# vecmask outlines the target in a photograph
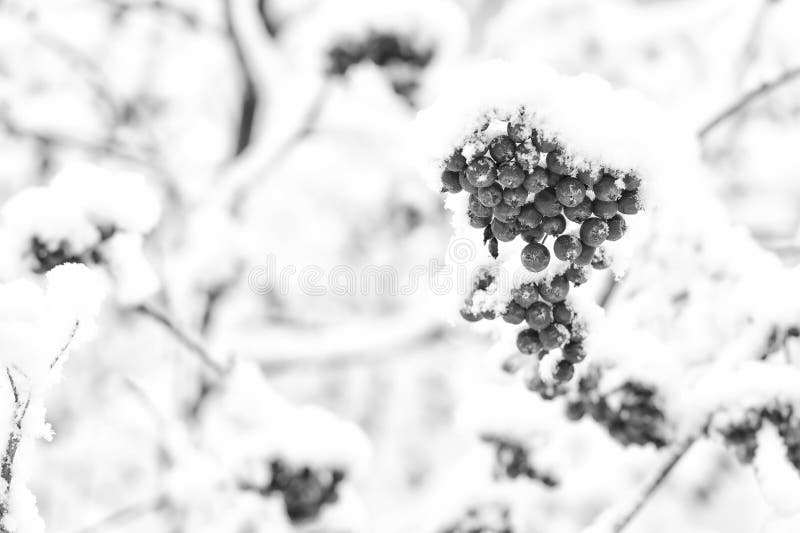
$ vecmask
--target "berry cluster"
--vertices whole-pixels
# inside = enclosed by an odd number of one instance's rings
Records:
[[[638,445],[651,444],[659,448],[668,444],[665,425],[665,417],[654,388],[644,384],[632,381],[627,381],[609,392],[601,393],[598,389],[600,373],[595,369],[582,377],[577,386],[577,396],[568,398],[566,406],[567,417],[572,420],[579,420],[588,414],[594,421],[607,429],[612,438],[626,446],[633,444]]]
[[[482,435],[482,440],[494,447],[495,453],[494,479],[516,479],[520,477],[526,477],[532,480],[538,480],[548,487],[554,487],[558,485],[558,481],[551,475],[540,471],[531,464],[529,450],[522,444],[505,437],[493,435]]]
[[[35,261],[33,271],[38,274],[42,274],[61,264],[68,263],[99,264],[104,260],[98,248],[99,245],[111,238],[117,231],[112,225],[98,228],[99,234],[99,241],[93,246],[80,252],[74,250],[70,243],[66,241],[61,241],[54,246],[42,240],[38,237],[32,237],[30,249]]]
[[[557,363],[553,373],[556,382],[568,382],[574,374],[574,365],[585,358],[584,333],[572,308],[564,301],[571,286],[578,286],[589,280],[593,269],[605,269],[611,264],[602,244],[622,239],[628,227],[624,215],[634,215],[642,209],[639,194],[640,178],[632,173],[622,173],[607,169],[599,172],[577,167],[559,144],[520,119],[512,119],[505,124],[505,134],[496,136],[488,143],[477,141],[471,145],[469,161],[464,155],[465,149],[457,150],[447,158],[441,177],[443,193],[469,193],[467,216],[471,227],[484,230],[484,241],[493,257],[498,257],[499,242],[511,242],[519,235],[527,244],[521,251],[520,260],[525,269],[537,273],[547,271],[553,256],[567,266],[562,273],[539,283],[529,283],[517,288],[503,315],[503,319],[512,324],[526,322],[529,327],[518,334],[517,346],[522,353],[542,355],[561,347],[563,356]],[[478,315],[466,308],[461,315],[470,321],[494,317],[492,312]],[[549,235],[554,239],[551,246],[545,244]]]
[[[396,93],[410,100],[418,86],[416,73],[428,66],[434,55],[434,51],[430,48],[424,47],[405,36],[384,32],[371,31],[364,40],[341,41],[328,51],[328,73],[334,76],[344,76],[351,67],[363,61],[369,61],[380,67],[392,70],[391,81]]]
[[[752,463],[758,447],[757,435],[765,421],[773,424],[777,429],[780,436],[783,440],[787,451],[787,458],[796,470],[800,471],[800,417],[795,416],[794,408],[790,405],[776,405],[757,409],[752,409],[746,412],[744,416],[735,422],[717,429],[724,439],[727,445],[733,449],[738,459],[744,463]]]
[[[463,516],[455,523],[447,526],[439,531],[439,533],[513,533],[514,530],[511,521],[511,511],[508,505],[499,503],[488,503],[480,505],[474,505],[467,508]]]
[[[267,495],[278,493],[282,495],[287,515],[292,522],[301,522],[315,519],[320,513],[323,505],[336,502],[338,498],[337,490],[339,485],[345,478],[344,470],[334,468],[326,469],[312,469],[306,466],[297,468],[293,468],[282,461],[277,459],[270,462],[271,479],[268,485],[259,489],[260,493]]]

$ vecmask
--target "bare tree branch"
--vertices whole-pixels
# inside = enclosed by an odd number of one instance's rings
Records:
[[[698,136],[701,140],[707,136],[710,132],[722,123],[734,116],[760,97],[765,95],[788,83],[800,75],[800,66],[786,71],[776,78],[770,81],[765,82],[756,88],[749,91],[744,94],[738,99],[726,107],[704,125],[698,132]]]
[[[237,155],[241,154],[250,143],[254,125],[256,111],[259,104],[258,94],[256,88],[256,82],[249,66],[237,27],[233,19],[232,0],[224,0],[224,7],[226,26],[242,78],[243,90],[235,153]]]
[[[50,369],[53,369],[55,366],[64,355],[67,351],[70,345],[74,339],[78,329],[79,325],[79,321],[77,319],[74,323],[68,338],[56,356],[53,360],[50,365]]]

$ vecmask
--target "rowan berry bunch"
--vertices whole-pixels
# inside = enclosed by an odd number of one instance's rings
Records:
[[[386,71],[397,94],[410,101],[419,85],[419,73],[429,65],[434,56],[434,49],[417,42],[407,36],[383,31],[371,31],[362,39],[341,40],[328,51],[328,73],[333,76],[343,76],[353,66],[362,62],[369,61]]]
[[[459,518],[456,522],[447,526],[439,531],[439,533],[513,533],[514,529],[511,520],[511,510],[508,505],[500,503],[486,503],[481,505],[473,505],[466,510],[463,516]]]
[[[777,430],[786,448],[786,457],[796,470],[800,473],[800,419],[797,415],[792,405],[777,403],[770,406],[749,409],[742,416],[724,423],[715,422],[712,426],[712,430],[721,435],[726,445],[732,448],[738,459],[742,462],[748,464],[752,462],[758,450],[758,440],[757,436],[765,423],[771,423]]]
[[[56,242],[48,242],[38,235],[31,238],[30,253],[33,257],[34,262],[32,270],[38,274],[43,274],[57,266],[68,263],[80,263],[88,265],[99,265],[105,261],[101,249],[102,244],[109,240],[117,231],[113,225],[97,227],[98,240],[93,245],[81,248],[64,238]]]
[[[531,461],[531,451],[523,444],[507,437],[496,435],[482,435],[481,440],[494,448],[495,456],[494,475],[495,479],[515,479],[523,477],[539,481],[548,487],[554,487],[558,485],[558,480],[551,475],[536,468]]]

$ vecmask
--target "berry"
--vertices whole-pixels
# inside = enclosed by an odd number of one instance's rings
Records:
[[[580,267],[590,265],[594,255],[596,248],[588,245],[584,243],[581,254],[573,261],[573,265]]]
[[[476,322],[481,320],[482,318],[481,314],[475,313],[472,309],[468,307],[463,307],[460,311],[462,318],[469,322]]]
[[[509,138],[516,143],[520,143],[524,142],[530,138],[532,134],[532,128],[523,122],[509,121],[507,125],[507,133]]]
[[[591,188],[595,185],[599,178],[598,174],[593,174],[591,170],[585,169],[577,172],[577,178],[587,187]]]
[[[586,413],[586,408],[584,402],[580,401],[571,401],[567,403],[566,410],[566,415],[569,420],[573,421],[577,421],[581,420]]]
[[[580,342],[585,341],[588,335],[588,332],[585,325],[582,323],[577,322],[573,322],[569,329],[570,333],[571,341],[576,342]]]
[[[554,303],[562,301],[565,299],[569,291],[570,286],[565,276],[561,275],[556,275],[548,283],[542,283],[539,287],[539,291],[542,299],[547,302]]]
[[[497,258],[499,254],[498,243],[498,239],[492,236],[488,241],[487,248],[491,256],[495,259]]]
[[[492,320],[496,318],[496,312],[492,309],[486,309],[481,312],[481,316],[485,319]]]
[[[443,191],[452,193],[456,193],[461,192],[462,188],[459,182],[459,176],[458,172],[448,171],[450,170],[444,170],[441,175],[441,179],[443,187]]]
[[[579,231],[582,242],[587,245],[592,247],[596,247],[603,243],[608,236],[609,232],[608,224],[605,221],[598,218],[590,218],[585,221],[582,224]]]
[[[515,188],[506,188],[503,192],[503,198],[505,203],[512,207],[521,208],[525,203],[527,201],[528,193],[523,187],[517,187]]]
[[[507,242],[513,241],[517,234],[513,225],[503,222],[497,218],[496,218],[491,221],[491,231],[498,241]]]
[[[479,229],[489,226],[492,220],[491,217],[481,217],[470,213],[468,214],[469,220],[469,225],[474,228]]]
[[[591,217],[592,213],[592,202],[588,197],[584,197],[584,199],[577,205],[573,207],[564,207],[564,215],[570,220],[577,223],[581,223]]]
[[[534,205],[543,216],[556,216],[561,213],[562,207],[556,196],[555,190],[552,188],[545,188],[536,194],[534,198]]]
[[[525,320],[526,316],[526,310],[523,306],[513,301],[509,302],[502,316],[505,321],[512,324],[517,325],[521,323]]]
[[[529,138],[517,146],[515,159],[519,165],[524,171],[529,173],[535,170],[540,159],[540,154]]]
[[[524,354],[529,354],[538,353],[543,348],[540,340],[539,335],[536,331],[529,329],[525,329],[518,334],[516,344],[519,351]]]
[[[605,201],[615,201],[620,198],[621,192],[619,188],[616,184],[615,178],[609,174],[605,174],[593,187],[597,199]]]
[[[537,243],[541,241],[545,235],[544,231],[540,226],[533,228],[529,229],[525,229],[521,234],[524,241],[528,243]]]
[[[570,159],[564,154],[556,150],[548,153],[546,160],[547,168],[556,173],[562,175],[567,175],[570,171]]]
[[[629,215],[633,215],[639,212],[642,207],[640,198],[637,190],[629,191],[625,190],[622,194],[618,203],[620,212]]]
[[[607,240],[612,241],[617,241],[623,237],[627,229],[627,225],[625,219],[620,215],[618,214],[608,220],[607,223],[609,228],[609,232]]]
[[[540,272],[547,268],[550,260],[550,254],[548,249],[543,245],[539,243],[530,243],[523,248],[521,255],[521,261],[523,266],[528,270],[534,272]]]
[[[495,183],[490,186],[478,189],[477,195],[480,202],[485,206],[490,207],[494,207],[501,203],[503,195],[503,191],[501,187]]]
[[[521,207],[518,219],[521,225],[528,228],[534,228],[540,225],[543,219],[542,215],[538,211],[533,204],[527,204]]]
[[[560,323],[566,325],[570,324],[573,321],[574,313],[570,307],[564,302],[559,302],[553,305],[553,312],[554,322]]]
[[[553,371],[553,376],[556,381],[560,383],[564,383],[570,381],[574,375],[574,365],[568,361],[564,360],[560,360],[556,365]]]
[[[543,329],[540,333],[540,341],[545,349],[550,350],[558,348],[564,345],[569,340],[570,336],[569,330],[564,325],[555,323]]]
[[[570,342],[563,347],[562,352],[564,359],[574,364],[580,363],[582,361],[586,358],[586,353],[585,348],[583,344],[578,342]]]
[[[477,194],[478,188],[469,182],[466,176],[466,171],[462,171],[458,174],[459,183],[462,189],[470,194]]]
[[[545,170],[537,166],[526,178],[523,185],[528,192],[533,193],[538,193],[547,187],[549,173]]]
[[[489,145],[489,152],[492,158],[498,163],[503,163],[511,161],[515,157],[516,147],[514,142],[509,136],[500,136],[493,138]]]
[[[524,308],[527,308],[538,300],[539,294],[536,285],[532,283],[525,283],[513,291],[512,294],[513,301]]]
[[[623,179],[624,185],[624,189],[629,191],[633,191],[639,188],[641,184],[641,178],[633,174],[626,174]]]
[[[481,217],[488,217],[492,215],[493,211],[491,207],[484,206],[479,200],[477,196],[473,194],[474,195],[470,195],[468,202],[468,212],[476,216]]]
[[[560,203],[566,207],[574,207],[580,204],[585,197],[586,190],[584,185],[575,178],[565,177],[560,180],[556,186],[555,189],[557,197]]]
[[[611,262],[604,248],[598,248],[595,252],[593,257],[591,261],[591,267],[597,270],[602,270],[607,268],[610,266]]]
[[[556,149],[557,145],[555,140],[546,138],[537,130],[533,130],[532,137],[533,143],[540,152],[550,152]]]
[[[449,157],[446,163],[446,167],[448,171],[458,172],[465,169],[467,165],[466,160],[460,151],[456,151]]]
[[[474,186],[480,188],[487,187],[494,183],[497,177],[497,171],[494,164],[491,159],[485,157],[481,157],[469,164],[465,172],[467,180]]]
[[[546,303],[538,301],[531,304],[527,309],[525,318],[529,326],[536,331],[540,331],[552,324],[554,319],[552,307]]]
[[[563,179],[563,176],[554,172],[550,170],[547,170],[547,186],[550,187],[555,188],[558,183]]]
[[[602,219],[609,219],[613,217],[617,212],[617,202],[613,201],[606,201],[595,199],[592,203],[592,212],[598,217]]]
[[[571,261],[575,259],[580,255],[583,246],[579,238],[574,235],[562,235],[555,239],[553,247],[554,254],[559,260],[566,261]]]
[[[564,274],[568,281],[577,286],[587,282],[590,278],[592,271],[591,267],[587,265],[581,266],[573,263],[565,272]]]
[[[502,202],[493,208],[494,217],[504,222],[508,223],[516,219],[516,218],[520,213],[520,207],[513,207],[509,205],[504,202]]]
[[[511,161],[511,162],[502,163],[498,168],[497,177],[497,182],[504,187],[511,188],[520,187],[526,179],[525,171],[515,162]]]
[[[551,217],[544,217],[541,226],[542,230],[547,234],[552,235],[559,235],[565,231],[566,227],[566,221],[563,215],[558,215]]]

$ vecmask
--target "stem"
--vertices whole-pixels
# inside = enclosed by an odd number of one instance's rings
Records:
[[[800,67],[796,67],[786,71],[776,78],[766,82],[746,93],[721,111],[704,126],[698,131],[698,136],[701,140],[722,123],[735,115],[746,107],[758,98],[784,85],[800,75]]]
[[[6,529],[2,524],[9,511],[9,500],[11,485],[13,474],[12,469],[15,458],[22,436],[22,425],[30,400],[30,395],[23,405],[14,380],[10,370],[6,367],[6,371],[14,398],[15,410],[12,430],[9,434],[5,449],[0,464],[0,477],[5,483],[0,501],[0,532],[7,533]]]
[[[226,369],[219,363],[214,360],[209,349],[199,340],[179,326],[168,314],[153,307],[147,304],[142,304],[134,309],[135,311],[151,318],[163,326],[182,344],[191,352],[198,356],[199,360],[209,369],[214,373],[217,378],[222,378],[226,373]]]
[[[225,19],[227,32],[231,41],[242,80],[243,88],[240,117],[236,143],[235,155],[241,154],[250,143],[255,122],[255,115],[259,102],[255,79],[249,67],[241,39],[233,19],[231,0],[225,0],[224,5]]]

